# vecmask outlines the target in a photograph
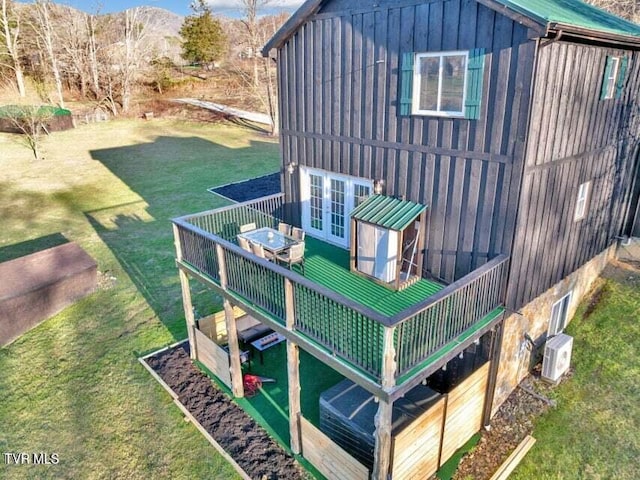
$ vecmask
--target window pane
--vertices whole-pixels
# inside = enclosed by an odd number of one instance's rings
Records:
[[[345,187],[345,182],[340,180],[331,179],[331,234],[337,237],[344,238],[345,234],[345,197],[344,193]]]
[[[606,80],[607,84],[606,94],[605,98],[609,99],[614,97],[616,82],[617,75],[619,66],[619,58],[615,57],[612,59],[611,70],[609,76]]]
[[[354,208],[358,206],[366,199],[367,199],[370,194],[370,190],[369,186],[354,184]]]
[[[435,111],[437,110],[438,84],[440,57],[427,57],[425,58],[420,58],[419,72],[420,76],[419,109]]]
[[[463,112],[463,102],[464,82],[466,66],[466,57],[461,55],[443,56],[443,63],[442,81],[441,104],[440,110],[450,112]]]
[[[323,228],[322,222],[323,218],[323,201],[324,197],[323,190],[323,177],[321,176],[310,174],[310,213],[311,227],[318,230],[322,230]]]

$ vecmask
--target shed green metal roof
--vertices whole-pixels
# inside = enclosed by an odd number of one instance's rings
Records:
[[[580,0],[496,0],[501,4],[542,24],[554,24],[578,27],[597,32],[605,32],[627,36],[640,37],[640,26]]]
[[[350,216],[354,219],[380,226],[387,229],[399,231],[404,230],[419,215],[426,210],[427,206],[416,203],[382,195],[375,195],[370,197],[352,211]]]

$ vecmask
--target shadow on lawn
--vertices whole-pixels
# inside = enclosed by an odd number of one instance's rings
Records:
[[[68,243],[69,241],[61,232],[52,234],[10,245],[0,247],[0,263],[16,259],[20,257],[28,255],[47,249],[62,245]]]
[[[278,166],[278,144],[252,141],[248,146],[232,148],[200,138],[159,137],[153,142],[116,148],[90,151],[92,157],[99,161],[139,196],[141,200],[84,213],[97,233],[108,246],[154,311],[176,340],[186,338],[186,332],[180,287],[177,273],[171,219],[179,216],[225,205],[227,201],[206,191],[210,187],[270,173]],[[218,303],[211,291],[197,286],[193,291],[194,303],[198,303],[198,297],[203,297],[211,309]]]

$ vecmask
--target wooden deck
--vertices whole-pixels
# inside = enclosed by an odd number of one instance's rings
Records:
[[[389,289],[371,280],[351,272],[349,268],[349,251],[307,236],[305,254],[305,277],[352,300],[386,315],[392,316],[422,301],[441,290],[444,286],[434,282],[422,279],[406,289],[399,291]]]
[[[279,221],[291,221],[287,216],[289,206],[284,203],[282,195],[274,195],[253,201],[174,219],[178,264],[182,272],[204,282],[295,343],[313,352],[342,374],[363,385],[373,393],[387,395],[385,388],[392,388],[391,397],[400,396],[423,378],[439,368],[495,325],[503,315],[502,301],[509,257],[501,255],[452,284],[444,286],[423,279],[402,291],[394,291],[349,271],[349,252],[307,236],[304,277],[296,266],[290,270],[242,250],[236,240],[240,225],[253,222],[259,227],[276,227]]]

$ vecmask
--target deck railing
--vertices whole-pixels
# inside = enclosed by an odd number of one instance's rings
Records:
[[[397,375],[402,375],[425,360],[433,353],[470,328],[479,320],[485,317],[501,305],[501,298],[504,291],[508,260],[508,256],[500,255],[463,278],[449,285],[423,302],[402,312],[392,320],[398,325],[395,338],[395,346],[397,362]]]
[[[284,325],[286,306],[285,282],[290,281],[293,288],[294,328],[336,355],[346,360],[379,381],[383,377],[384,328],[395,329],[393,345],[396,352],[396,377],[407,372],[470,328],[501,304],[508,257],[500,256],[432,296],[392,317],[387,316],[347,298],[294,272],[242,250],[235,242],[241,225],[254,222],[257,227],[276,227],[278,222],[284,218],[284,196],[280,194],[207,212],[175,219],[178,241],[179,261],[185,262],[220,284],[220,268],[216,252],[216,244],[222,248],[226,272],[227,288],[272,316],[275,321]]]

